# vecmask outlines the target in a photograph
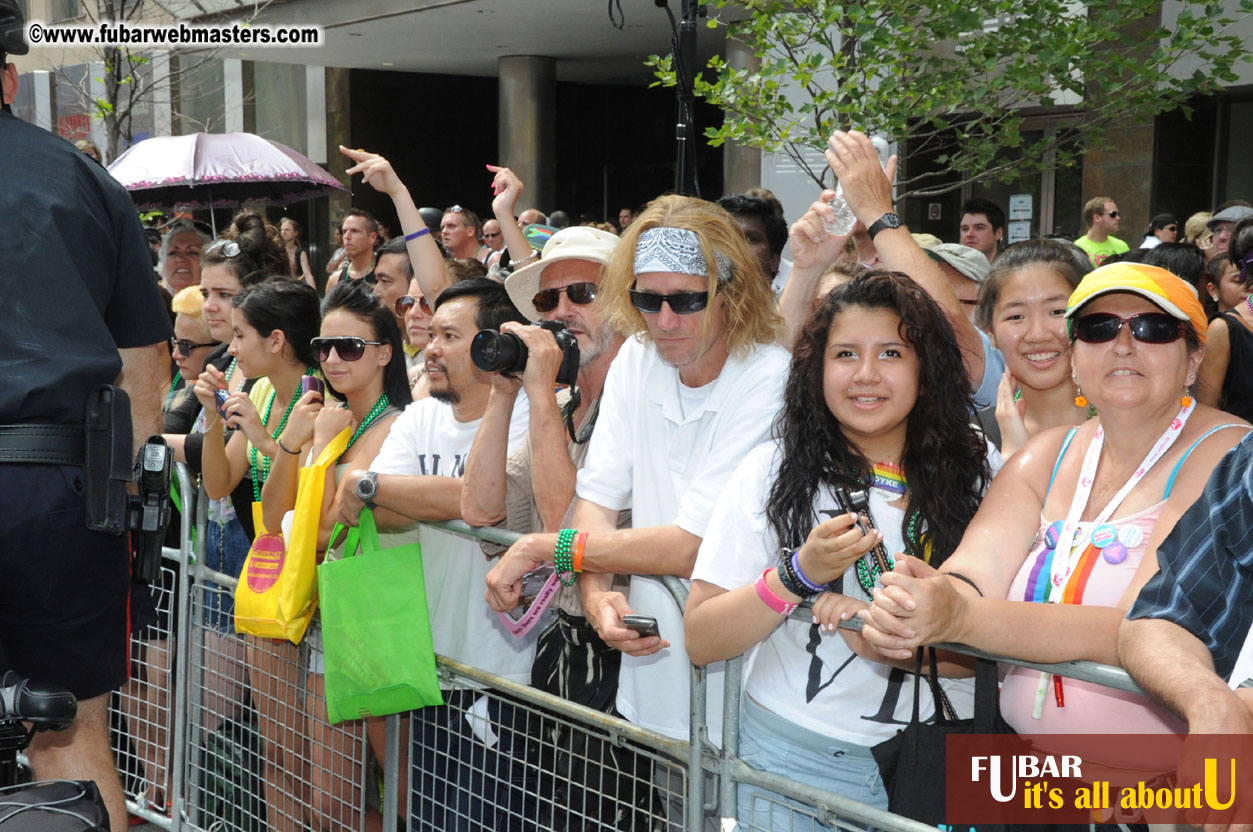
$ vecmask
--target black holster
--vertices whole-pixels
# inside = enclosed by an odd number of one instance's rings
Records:
[[[85,454],[84,473],[87,528],[120,536],[128,531],[128,503],[127,486],[134,477],[133,435],[129,398],[125,391],[110,385],[102,385],[93,391],[87,402],[85,412]]]

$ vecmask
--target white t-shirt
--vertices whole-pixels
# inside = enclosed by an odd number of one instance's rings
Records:
[[[743,359],[730,358],[703,398],[684,414],[677,370],[661,361],[654,346],[629,338],[612,364],[607,377],[598,424],[590,443],[587,460],[577,477],[578,497],[616,511],[631,507],[633,528],[673,525],[704,538],[716,499],[733,470],[750,450],[766,440],[781,403],[791,355],[777,345],[757,346]],[[689,662],[683,639],[682,611],[661,580],[633,576],[630,589],[630,604],[635,613],[657,617],[661,634],[672,646],[648,657],[622,656],[617,707],[629,721],[674,738],[689,738]],[[721,741],[722,663],[707,668],[709,732],[715,744]]]
[[[485,601],[485,578],[492,565],[474,539],[423,526],[420,533],[426,589],[435,651],[444,656],[528,685],[534,656],[536,629],[524,638],[514,638],[502,627],[496,614]],[[462,422],[455,420],[451,406],[430,398],[411,403],[395,421],[370,469],[380,474],[421,475],[460,477],[481,420]],[[515,408],[510,427],[509,451],[526,436],[527,415],[524,409]]]
[[[849,743],[871,746],[891,737],[910,719],[913,702],[913,674],[859,657],[850,650],[838,633],[824,634],[817,625],[788,618],[766,640],[753,648],[744,691],[766,709],[808,729]],[[781,543],[764,515],[769,489],[777,476],[778,446],[774,442],[754,449],[734,473],[720,499],[700,549],[692,577],[731,590],[755,582],[766,569],[776,564]],[[892,506],[881,491],[871,490],[870,513],[891,555],[903,550],[902,528],[903,510]],[[941,682],[960,718],[973,714],[973,681],[946,679]],[[859,582],[854,564],[840,577],[836,592],[870,603],[870,599]],[[814,502],[818,516],[824,519],[842,512],[829,489],[823,488]],[[934,711],[933,698],[924,680],[919,714],[926,721]]]

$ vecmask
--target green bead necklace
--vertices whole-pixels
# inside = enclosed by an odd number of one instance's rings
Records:
[[[168,393],[170,394],[174,393],[178,386],[181,380],[181,370],[176,372],[171,383]]]
[[[258,472],[258,451],[254,444],[250,451],[250,458],[254,502],[261,502],[261,488],[268,476],[273,462],[269,456],[261,455],[263,460],[259,477]],[[293,393],[278,425],[270,438],[277,440],[284,430],[295,403],[299,397]],[[262,420],[263,426],[267,424],[277,395],[277,390],[273,390],[267,404]],[[315,373],[316,368],[309,367],[306,374],[311,375]]]
[[[360,424],[346,446],[345,451],[351,448],[357,440],[379,417],[390,405],[390,399],[385,391],[375,403]],[[346,402],[344,407],[348,406]]]

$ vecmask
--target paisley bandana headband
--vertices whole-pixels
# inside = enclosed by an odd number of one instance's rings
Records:
[[[664,226],[651,228],[643,232],[638,239],[634,261],[634,274],[666,272],[708,277],[709,271],[697,234],[692,230]],[[729,281],[732,275],[730,261],[722,255],[716,255],[719,282]]]

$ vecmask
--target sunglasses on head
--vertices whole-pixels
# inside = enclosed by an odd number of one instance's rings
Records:
[[[672,312],[678,315],[690,314],[704,309],[708,301],[708,292],[683,292],[668,294],[662,294],[638,290],[630,290],[631,304],[638,310],[645,313],[655,314],[660,312],[663,302],[668,303]]]
[[[340,337],[319,337],[311,339],[311,345],[317,356],[318,361],[323,362],[328,360],[333,349],[341,360],[350,362],[359,360],[364,354],[366,345],[381,345],[385,343],[381,341],[368,341],[359,337],[351,336],[344,336]]]
[[[213,253],[220,248],[224,256],[228,258],[232,258],[237,256],[241,253],[241,249],[237,242],[232,240],[220,239],[208,247],[203,253],[206,255]]]
[[[417,304],[424,315],[429,316],[433,315],[433,311],[425,298],[409,295],[403,295],[395,301],[395,310],[397,315],[403,317]]]
[[[1183,324],[1177,319],[1164,313],[1142,313],[1125,318],[1109,313],[1095,313],[1079,317],[1074,321],[1073,332],[1075,339],[1088,343],[1106,343],[1116,339],[1124,324],[1129,326],[1132,335],[1136,340],[1144,343],[1159,344],[1171,343],[1184,336]]]
[[[170,344],[172,352],[176,350],[181,354],[185,356],[190,355],[194,349],[206,347],[217,346],[217,342],[197,343],[192,342],[188,339],[170,338]]]
[[[580,305],[585,305],[595,301],[597,294],[597,285],[589,282],[570,284],[566,287],[543,290],[535,294],[532,300],[534,306],[540,312],[550,312],[558,306],[561,294],[565,293],[572,303]]]

